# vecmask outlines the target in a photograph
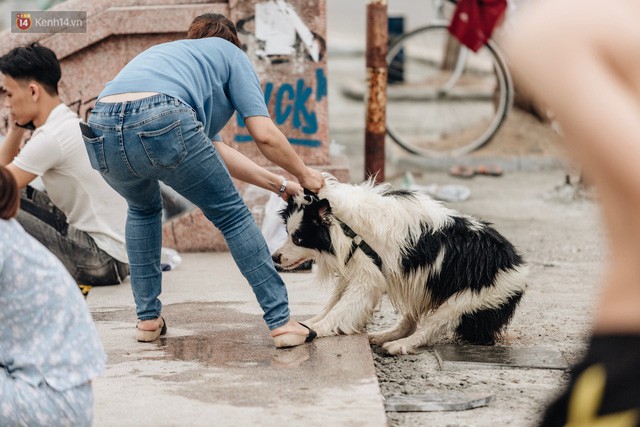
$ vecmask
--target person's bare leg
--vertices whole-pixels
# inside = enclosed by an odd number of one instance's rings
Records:
[[[572,370],[571,378],[564,392],[546,409],[541,422],[543,426],[581,425],[594,423],[610,425],[614,419],[622,425],[637,425],[640,421],[640,351],[640,201],[640,72],[640,28],[637,24],[640,13],[640,2],[633,0],[617,0],[606,2],[570,0],[534,0],[530,9],[522,9],[522,20],[515,25],[514,35],[507,40],[506,49],[517,76],[545,107],[550,108],[562,126],[568,148],[597,190],[609,244],[609,259],[591,335],[585,356]],[[592,396],[589,402],[584,402],[584,396]]]
[[[594,332],[640,332],[640,216],[640,72],[640,28],[637,24],[640,14],[640,1],[620,0],[609,2],[587,2],[576,0],[536,0],[528,10],[524,9],[514,35],[506,40],[506,49],[517,76],[537,98],[553,111],[567,136],[567,144],[574,157],[583,166],[588,177],[597,186],[610,246],[610,259],[594,326]]]

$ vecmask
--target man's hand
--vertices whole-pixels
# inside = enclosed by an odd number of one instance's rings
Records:
[[[8,124],[8,130],[7,135],[8,137],[9,133],[14,133],[17,138],[18,136],[21,140],[25,133],[26,133],[27,129],[18,125],[16,121],[15,117],[13,113],[9,113]]]
[[[5,166],[12,162],[19,152],[26,131],[27,130],[16,125],[14,116],[10,113],[9,119],[8,131],[3,142],[0,146],[0,164]]]

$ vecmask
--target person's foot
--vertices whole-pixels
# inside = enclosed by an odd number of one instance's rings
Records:
[[[137,342],[152,342],[160,336],[165,334],[167,330],[166,323],[162,317],[157,317],[159,318],[144,320],[140,320],[136,325],[137,332],[136,336]]]
[[[317,334],[305,325],[293,320],[289,320],[286,324],[271,331],[271,335],[274,340],[274,343],[277,348],[284,348],[297,346],[314,340]]]

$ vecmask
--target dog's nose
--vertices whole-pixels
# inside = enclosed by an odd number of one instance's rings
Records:
[[[272,259],[275,265],[276,263],[277,265],[281,264],[281,254],[279,253],[275,253],[272,255]]]

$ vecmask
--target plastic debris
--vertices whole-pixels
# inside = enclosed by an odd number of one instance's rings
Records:
[[[416,184],[412,172],[406,172],[401,185],[404,189],[423,192],[438,200],[446,202],[457,202],[466,200],[471,196],[471,191],[467,186],[451,184],[440,185],[436,184],[424,185]]]

